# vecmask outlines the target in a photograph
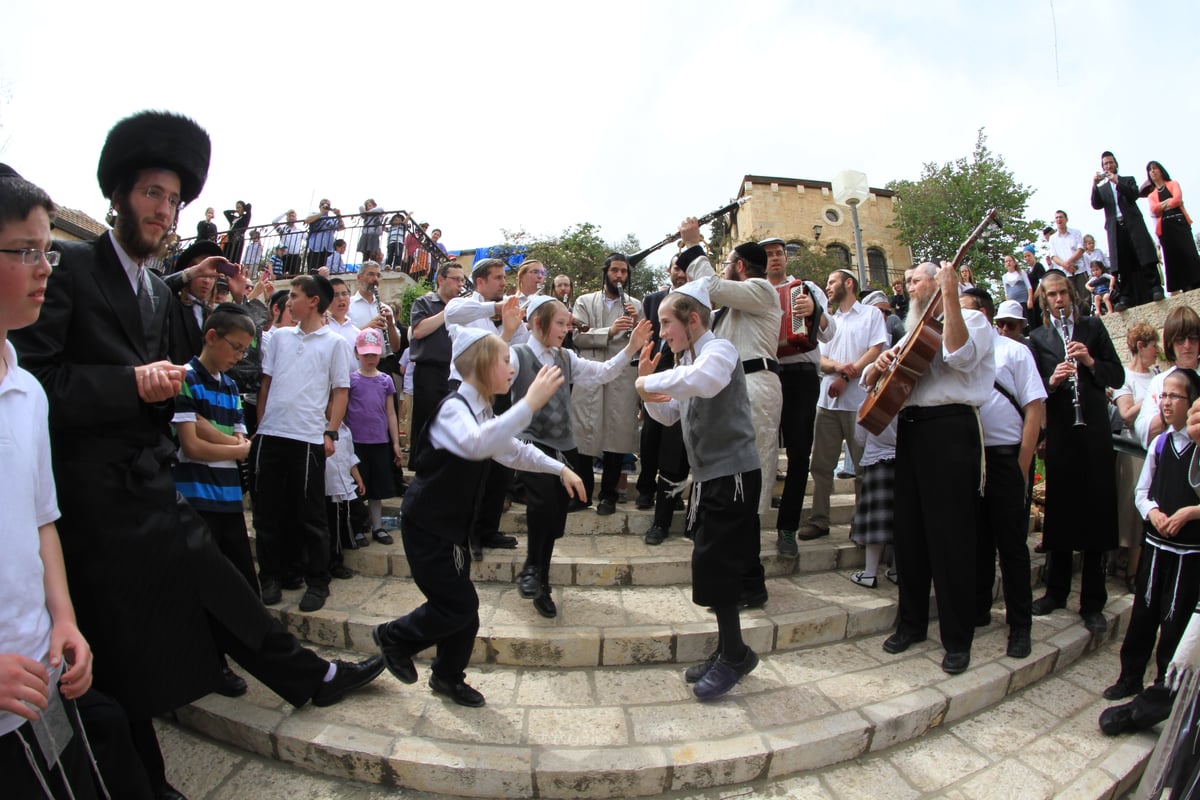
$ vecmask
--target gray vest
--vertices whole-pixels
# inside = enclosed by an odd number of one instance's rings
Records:
[[[565,452],[575,448],[571,417],[571,372],[569,359],[560,352],[555,354],[555,363],[563,372],[565,380],[545,406],[535,413],[530,424],[518,438],[544,445],[555,450]],[[519,372],[511,388],[511,396],[514,403],[524,397],[530,385],[543,365],[526,344],[519,344],[512,347],[518,358]]]
[[[748,472],[760,468],[744,372],[739,362],[731,376],[729,384],[712,398],[696,397],[680,400],[683,438],[694,480],[701,482],[715,478]]]

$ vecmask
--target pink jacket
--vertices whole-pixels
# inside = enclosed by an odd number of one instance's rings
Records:
[[[1172,197],[1165,202],[1160,202],[1157,189],[1152,190],[1149,196],[1151,212],[1157,218],[1156,235],[1161,237],[1162,231],[1162,214],[1165,209],[1179,208],[1190,226],[1192,221],[1183,205],[1181,189],[1177,181],[1172,180],[1164,182]]]

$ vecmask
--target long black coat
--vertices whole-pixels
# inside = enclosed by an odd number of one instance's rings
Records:
[[[55,243],[63,258],[49,278],[41,319],[31,327],[9,334],[22,362],[42,383],[49,398],[52,457],[62,519],[58,521],[70,586],[80,626],[93,648],[95,687],[115,697],[132,717],[140,718],[170,710],[206,694],[216,686],[220,663],[210,628],[209,613],[252,649],[259,647],[271,622],[251,588],[217,549],[201,519],[178,496],[168,467],[174,448],[167,434],[173,403],[150,405],[139,400],[133,367],[166,358],[169,343],[168,290],[156,276],[151,278],[156,306],[151,335],[146,334],[134,294],[108,235],[90,243]]]
[[[1139,196],[1138,184],[1132,176],[1118,176],[1115,194],[1111,182],[1105,182],[1099,186],[1093,186],[1090,203],[1094,209],[1104,210],[1108,245],[1108,254],[1113,271],[1121,275],[1128,275],[1130,270],[1135,270],[1140,266],[1151,266],[1157,264],[1157,251],[1146,227],[1142,213],[1136,202]],[[1139,261],[1139,265],[1123,265],[1119,263],[1119,249],[1117,244],[1118,226],[1116,211],[1118,205],[1125,223],[1125,228],[1129,235]]]
[[[1084,343],[1095,360],[1094,370],[1079,365],[1078,379],[1085,426],[1076,428],[1070,381],[1066,381],[1055,390],[1049,388],[1049,377],[1065,358],[1065,347],[1054,325],[1043,325],[1030,333],[1039,371],[1047,388],[1046,480],[1047,480],[1044,545],[1050,550],[1109,550],[1117,547],[1118,536],[1114,450],[1105,387],[1118,388],[1124,382],[1124,370],[1105,327],[1096,317],[1076,319],[1073,340]]]

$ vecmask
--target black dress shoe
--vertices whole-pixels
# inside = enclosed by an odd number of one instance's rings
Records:
[[[518,591],[520,596],[524,599],[533,599],[540,593],[542,583],[538,576],[536,567],[526,565],[520,574],[518,580]]]
[[[568,514],[584,510],[590,507],[590,503],[586,503],[575,498],[571,498],[568,502],[567,509]]]
[[[1107,632],[1108,626],[1107,620],[1101,612],[1081,612],[1080,615],[1086,628],[1091,632],[1097,634],[1103,634]]]
[[[1135,727],[1133,723],[1133,702],[1122,705],[1111,707],[1102,712],[1099,718],[1099,725],[1103,733],[1108,736],[1115,736],[1125,732],[1133,731]]]
[[[778,496],[773,496],[771,499],[771,508],[776,509],[781,507],[782,498]]]
[[[718,659],[719,653],[715,651],[708,656],[705,661],[687,668],[684,674],[686,683],[697,683]]]
[[[517,546],[517,539],[512,536],[502,534],[498,532],[494,532],[482,538],[481,545],[484,547],[496,549],[515,549]]]
[[[169,784],[164,784],[155,794],[156,800],[187,800],[186,796]]]
[[[551,587],[546,584],[542,584],[540,592],[533,600],[534,609],[544,618],[553,618],[557,617],[557,608],[552,596]]]
[[[615,501],[604,499],[599,501],[597,508],[597,514],[601,516],[611,515],[615,513]]]
[[[768,601],[768,592],[765,588],[758,592],[747,594],[743,594],[739,601],[739,606],[741,610],[752,609],[759,609],[765,607]]]
[[[942,663],[942,668],[945,673],[953,675],[962,673],[968,668],[970,661],[970,652],[947,652],[944,657]]]
[[[353,577],[354,572],[342,564],[330,566],[330,573],[333,578],[344,580]]]
[[[303,596],[299,604],[299,610],[302,612],[313,612],[322,609],[329,595],[329,591],[327,587],[310,587]]]
[[[337,670],[332,680],[322,682],[316,693],[312,697],[312,702],[315,706],[322,707],[333,705],[343,699],[346,694],[362,687],[374,680],[385,669],[385,659],[381,656],[374,656],[359,662],[335,661]]]
[[[1010,629],[1006,654],[1009,658],[1015,658],[1019,659],[1028,657],[1031,653],[1031,632],[1029,627],[1014,627]]]
[[[1054,598],[1047,594],[1033,601],[1031,608],[1033,616],[1043,616],[1048,614],[1057,609],[1065,608],[1065,601]]]
[[[294,575],[289,577],[285,577],[281,582],[282,588],[286,590],[297,590],[305,586],[305,579],[299,575]]]
[[[1134,678],[1130,678],[1120,677],[1118,681],[1104,690],[1102,694],[1105,699],[1112,700],[1116,700],[1137,695],[1144,689],[1142,682]]]
[[[359,532],[354,534],[355,549],[365,548],[370,545],[370,537],[364,532]]]
[[[261,597],[264,605],[273,605],[282,601],[282,590],[280,584],[274,580],[267,580],[262,583],[261,590]]]
[[[694,685],[693,692],[697,699],[704,701],[714,699],[727,693],[746,675],[753,671],[759,665],[759,658],[751,648],[746,647],[744,657],[739,662],[729,662],[723,657],[718,657],[700,679]]]
[[[656,546],[662,543],[668,536],[668,532],[661,526],[654,524],[647,532],[644,536],[644,542],[648,545]]]
[[[921,642],[925,640],[925,636],[918,637],[905,631],[898,630],[884,641],[882,647],[884,651],[893,654],[897,654],[905,651],[913,644]]]
[[[222,670],[222,674],[218,686],[216,690],[218,694],[231,698],[243,696],[249,690],[246,681],[229,667],[225,666]]]
[[[389,639],[387,632],[387,623],[380,625],[373,629],[372,636],[374,643],[380,648],[386,667],[391,674],[403,683],[412,684],[417,681],[418,674],[411,656],[400,651]]]
[[[468,707],[481,707],[485,705],[485,699],[482,694],[464,682],[452,683],[432,674],[428,683],[433,692],[450,698],[457,704]]]
[[[647,510],[653,508],[655,503],[655,499],[653,494],[645,494],[639,493],[635,503],[636,508],[640,510]]]
[[[976,618],[974,624],[976,628],[990,626],[992,620],[991,617],[990,609],[979,613]]]
[[[394,544],[394,539],[384,527],[373,530],[372,535],[375,541],[385,545],[390,545]]]

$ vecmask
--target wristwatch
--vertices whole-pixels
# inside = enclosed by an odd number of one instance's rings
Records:
[[[339,437],[338,431],[334,430],[327,430],[324,432],[324,436],[329,438],[334,441],[338,441]]]

